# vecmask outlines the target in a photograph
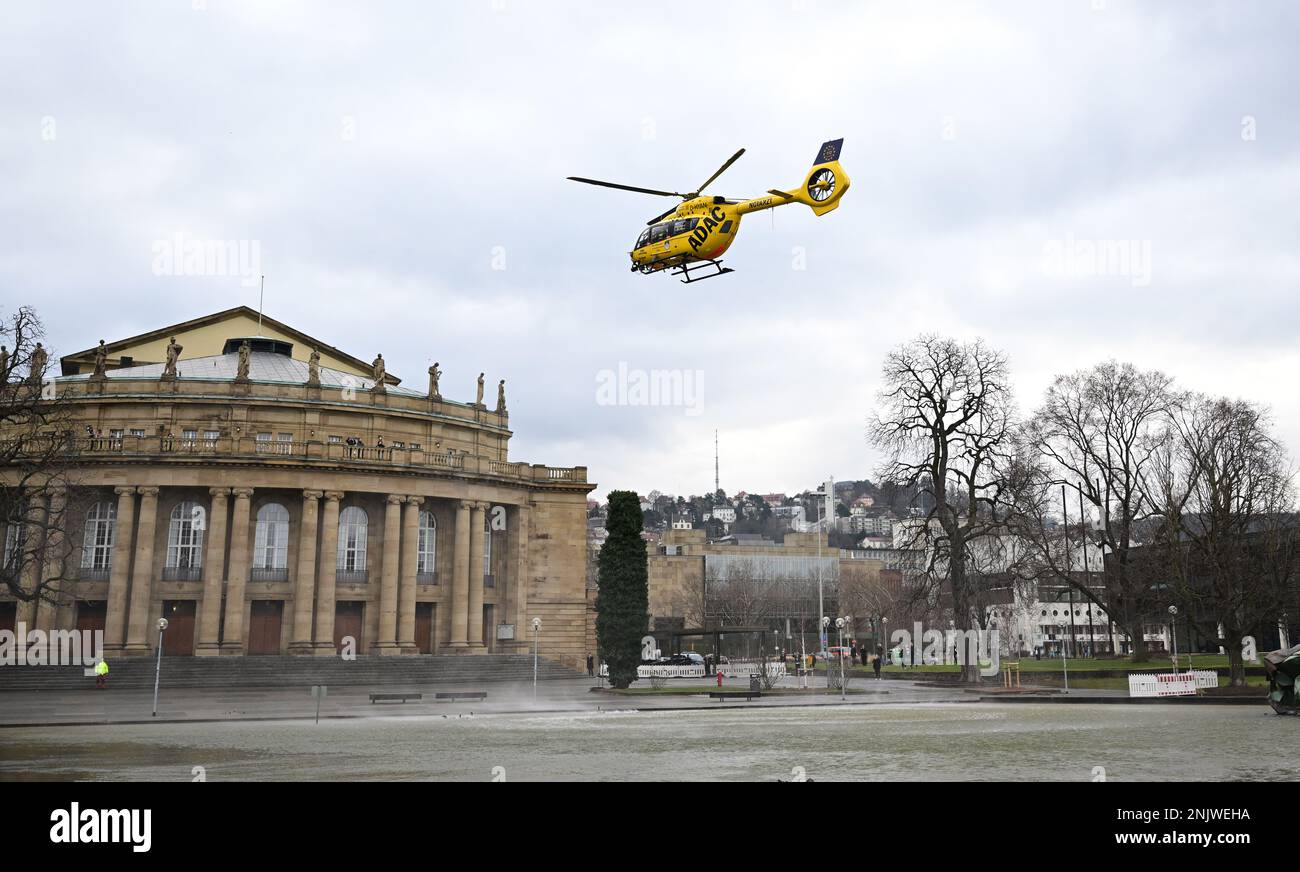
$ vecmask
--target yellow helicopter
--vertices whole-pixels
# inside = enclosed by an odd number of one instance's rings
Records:
[[[838,161],[843,139],[824,142],[802,186],[786,191],[772,189],[764,196],[746,200],[734,200],[719,196],[701,196],[701,192],[745,153],[741,148],[694,192],[684,193],[649,189],[578,177],[567,177],[573,181],[659,196],[682,197],[682,203],[647,222],[648,228],[640,234],[631,253],[632,271],[647,274],[669,269],[685,283],[732,272],[731,268],[722,268],[720,258],[734,241],[743,215],[792,203],[804,203],[818,216],[835,209],[850,185],[850,180]]]

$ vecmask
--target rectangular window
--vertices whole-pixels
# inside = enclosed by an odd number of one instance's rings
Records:
[[[112,509],[96,504],[85,524],[82,552],[82,569],[106,570],[110,568],[113,545],[114,519],[110,515]]]
[[[144,429],[134,428],[130,428],[129,434],[134,437],[138,437],[142,438],[146,435]]]
[[[343,441],[341,436],[337,435],[328,435],[328,442],[331,444],[339,444]]]

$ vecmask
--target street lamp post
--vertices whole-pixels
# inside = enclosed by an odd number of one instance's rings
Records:
[[[845,672],[844,657],[843,634],[844,627],[846,622],[845,618],[841,617],[836,619],[838,638],[839,655],[841,678],[841,700],[845,701]]]
[[[538,669],[538,644],[541,622],[539,617],[534,617],[531,622],[534,635],[534,658],[533,681],[533,697],[536,701],[537,691]]]
[[[1068,683],[1068,658],[1066,655],[1064,641],[1064,635],[1066,627],[1064,620],[1061,620],[1058,625],[1060,632],[1062,643],[1062,657],[1064,677],[1064,693],[1069,694]]]
[[[883,656],[886,649],[884,646],[887,642],[888,635],[887,634],[887,617],[882,615],[881,619],[881,637],[878,643],[878,650],[876,653],[878,658]]]
[[[1169,605],[1168,610],[1171,617],[1172,653],[1173,672],[1177,673],[1178,669],[1177,636],[1176,638],[1176,620],[1178,612],[1178,608],[1174,605]]]
[[[168,625],[167,618],[160,618],[157,625],[159,634],[157,653],[153,707],[152,716],[156,717],[157,712],[161,661],[163,650],[163,634]]]
[[[822,643],[822,649],[824,652],[827,646],[826,641],[828,638],[828,631],[830,623],[830,619],[826,616],[822,616],[821,621],[821,626],[820,639]],[[830,688],[829,681],[829,665],[827,662],[826,667],[826,674],[827,678],[826,682],[828,693]]]

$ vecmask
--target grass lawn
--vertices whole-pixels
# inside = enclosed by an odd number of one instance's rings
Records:
[[[1069,687],[1080,689],[1100,689],[1122,691],[1128,691],[1128,679],[1124,677],[1096,677],[1083,673],[1077,678],[1072,669],[1069,679]],[[1032,683],[1049,685],[1053,687],[1063,687],[1064,681],[1059,673],[1054,675],[1035,675]],[[1263,689],[1268,687],[1268,680],[1261,676],[1247,676],[1247,687]],[[1227,679],[1221,676],[1218,684],[1222,688],[1226,686]]]
[[[655,688],[648,686],[634,686],[621,690],[607,687],[602,690],[606,693],[632,696],[679,695],[700,695],[715,691],[742,692],[745,688],[734,686],[726,686],[719,688],[711,684],[709,685],[672,685],[661,688]],[[764,696],[805,695],[815,693],[827,694],[827,689],[823,687],[816,688],[775,688],[761,692]],[[866,692],[851,686],[846,690],[849,695]],[[838,688],[830,692],[838,694]]]
[[[1169,654],[1153,654],[1147,662],[1135,663],[1126,657],[1108,658],[1068,658],[1069,674],[1103,671],[1157,672],[1170,670],[1172,664]],[[1022,657],[1019,661],[1021,673],[1061,673],[1063,668],[1061,658],[1045,658],[1037,661],[1031,657]],[[955,664],[903,666],[894,665],[886,666],[881,671],[891,674],[955,673],[960,670]],[[1209,654],[1195,654],[1190,656],[1191,669],[1225,668],[1229,665],[1227,655]],[[872,673],[872,668],[859,665],[850,666],[846,662],[846,668],[857,674]],[[1179,654],[1179,669],[1188,669],[1189,659],[1188,654]],[[819,673],[824,672],[824,666],[819,662],[817,669]],[[1246,663],[1247,667],[1263,665],[1258,663]],[[838,663],[833,663],[834,668],[838,669]]]

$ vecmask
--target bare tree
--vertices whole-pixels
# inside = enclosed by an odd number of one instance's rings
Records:
[[[871,441],[888,455],[879,478],[917,491],[916,517],[910,522],[908,547],[923,549],[929,560],[916,588],[922,597],[931,595],[930,585],[940,585],[951,600],[956,628],[964,632],[987,621],[984,609],[978,607],[978,578],[969,571],[974,549],[982,540],[1002,534],[1008,529],[1008,487],[1013,458],[1014,406],[1005,356],[978,341],[966,343],[925,334],[888,354],[883,367],[879,410],[870,429]],[[979,682],[978,665],[968,660],[963,666],[963,681]]]
[[[1048,390],[1044,403],[1026,427],[1026,473],[1018,500],[1021,517],[1028,523],[1020,530],[1037,560],[1040,579],[1061,582],[1074,588],[1084,600],[1093,602],[1126,630],[1132,640],[1134,662],[1148,659],[1143,628],[1156,607],[1143,574],[1132,571],[1139,526],[1156,511],[1145,489],[1147,473],[1167,431],[1174,399],[1170,378],[1158,371],[1140,371],[1130,364],[1111,360],[1080,372],[1058,376]],[[1070,506],[1059,506],[1059,485],[1069,488],[1071,503],[1076,493],[1097,516],[1089,531],[1083,521],[1073,537],[1068,527],[1055,525],[1058,510],[1067,518]],[[1081,544],[1090,538],[1111,555],[1102,567],[1105,583],[1095,588],[1078,569],[1085,566],[1087,547],[1075,552],[1071,541]]]
[[[3,538],[3,561],[0,565],[0,575],[7,590],[30,610],[40,602],[58,602],[78,575],[72,560],[73,537],[68,535],[67,522],[74,513],[69,469],[77,448],[77,436],[70,430],[68,405],[56,396],[50,374],[49,352],[43,346],[44,330],[34,308],[22,306],[0,324],[0,457],[0,528]]]
[[[1297,554],[1297,517],[1292,475],[1283,446],[1271,436],[1266,413],[1246,401],[1191,396],[1173,416],[1173,426],[1150,477],[1157,483],[1163,522],[1153,548],[1154,566],[1169,575],[1173,595],[1182,605],[1188,619],[1205,636],[1215,640],[1228,651],[1232,686],[1245,685],[1242,639],[1273,627],[1295,596],[1300,559]]]

